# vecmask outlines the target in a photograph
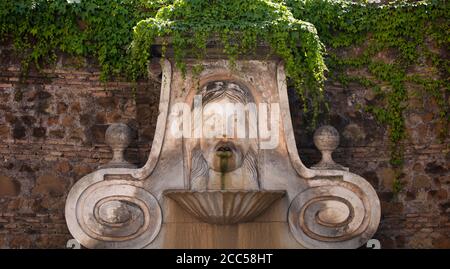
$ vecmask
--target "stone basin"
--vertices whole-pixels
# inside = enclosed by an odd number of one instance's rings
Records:
[[[249,222],[258,216],[266,210],[276,201],[285,195],[286,192],[281,190],[213,190],[198,191],[188,190],[168,190],[164,194],[178,203],[182,208],[195,217],[205,222],[213,224],[232,224],[245,222]]]

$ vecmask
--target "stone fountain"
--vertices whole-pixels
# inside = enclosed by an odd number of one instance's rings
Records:
[[[308,169],[302,162],[296,147],[289,108],[284,65],[277,57],[249,56],[232,64],[214,49],[210,49],[205,60],[187,59],[187,74],[176,68],[170,53],[161,62],[162,73],[160,102],[156,130],[150,154],[145,165],[138,169],[123,160],[123,152],[130,142],[130,132],[126,125],[113,123],[107,131],[106,138],[114,153],[114,160],[76,182],[68,195],[65,212],[68,227],[74,238],[87,248],[358,248],[371,238],[377,229],[380,219],[380,203],[375,191],[366,180],[333,161],[332,153],[339,143],[339,133],[331,126],[322,126],[314,134],[315,145],[322,153],[322,161]],[[199,64],[203,67],[200,73],[192,72]]]

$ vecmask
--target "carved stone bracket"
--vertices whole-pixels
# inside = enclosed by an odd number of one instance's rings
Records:
[[[286,141],[288,145],[287,148],[291,162],[298,175],[305,179],[308,186],[300,191],[291,202],[288,214],[288,221],[291,233],[300,244],[308,248],[358,248],[374,235],[379,225],[381,215],[379,199],[373,187],[363,178],[348,171],[348,169],[334,162],[332,158],[332,153],[337,147],[339,143],[339,134],[333,126],[324,126],[315,131],[314,138],[315,146],[322,152],[322,160],[310,169],[305,166],[300,159],[297,151],[288,104],[286,80],[283,65],[279,64],[277,72],[278,86],[282,116],[287,119],[284,123]]]
[[[151,243],[157,235],[161,227],[162,215],[161,209],[157,200],[152,194],[144,189],[139,181],[122,180],[118,179],[110,180],[103,180],[105,170],[100,170],[81,179],[79,184],[75,185],[70,192],[68,196],[65,211],[68,227],[73,236],[84,246],[90,248],[141,248]]]
[[[379,201],[374,190],[367,181],[357,175],[344,171],[342,179],[328,179],[321,177],[310,180],[310,187],[299,193],[292,201],[289,209],[288,218],[290,228],[296,240],[304,246],[308,248],[356,248],[362,245],[370,239],[376,231],[380,220]]]
[[[66,220],[69,230],[75,239],[87,248],[142,248],[152,243],[159,233],[162,223],[162,210],[156,197],[144,187],[144,179],[152,173],[159,159],[164,138],[167,119],[170,95],[170,89],[172,70],[170,61],[164,60],[162,67],[164,72],[162,82],[160,103],[159,107],[160,113],[158,117],[157,126],[150,155],[145,165],[139,169],[124,160],[123,154],[131,139],[131,132],[128,126],[124,124],[113,124],[107,129],[105,140],[114,153],[111,161],[105,165],[100,166],[98,170],[80,179],[72,188],[67,197],[65,211]]]

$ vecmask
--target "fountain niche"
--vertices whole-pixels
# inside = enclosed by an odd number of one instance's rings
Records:
[[[322,153],[322,161],[308,169],[302,162],[296,147],[287,97],[286,77],[282,61],[275,57],[268,57],[263,47],[257,53],[231,63],[214,48],[210,48],[204,60],[186,59],[187,70],[185,74],[175,65],[169,50],[165,59],[161,60],[161,89],[158,120],[150,154],[145,165],[139,169],[123,160],[123,152],[131,140],[129,128],[123,124],[112,124],[107,131],[106,140],[114,152],[113,161],[79,180],[72,188],[67,198],[65,215],[70,232],[84,247],[93,248],[357,248],[366,243],[376,231],[380,220],[380,203],[375,191],[366,180],[333,161],[332,153],[339,143],[339,135],[332,126],[322,126],[314,134],[315,145]],[[194,72],[200,64],[203,71]],[[158,77],[153,69],[151,76]]]

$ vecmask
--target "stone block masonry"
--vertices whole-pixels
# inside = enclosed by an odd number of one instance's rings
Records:
[[[9,49],[2,47],[0,61],[0,248],[65,248],[67,240],[71,238],[64,219],[64,205],[68,191],[77,180],[111,159],[112,154],[103,137],[108,125],[115,122],[127,123],[135,132],[134,140],[125,155],[128,161],[141,167],[147,160],[158,114],[160,84],[155,81],[140,81],[136,85],[126,82],[115,81],[104,83],[99,80],[99,72],[96,65],[85,60],[75,66],[73,58],[61,55],[54,68],[31,72],[28,76],[21,76],[19,64]],[[326,95],[330,105],[330,123],[337,128],[341,135],[341,143],[335,154],[335,160],[368,179],[377,191],[382,203],[382,218],[380,227],[375,237],[381,241],[382,248],[450,248],[450,157],[449,148],[450,140],[440,141],[438,135],[442,125],[434,115],[435,104],[431,96],[413,101],[417,104],[405,112],[408,137],[405,141],[405,163],[399,177],[402,188],[398,194],[393,190],[396,172],[389,164],[389,140],[386,128],[378,124],[371,115],[360,108],[374,100],[370,91],[358,85],[343,86],[336,82],[328,81],[326,87]],[[305,163],[309,166],[317,162],[321,156],[313,145],[312,134],[305,131],[301,104],[292,91],[290,95],[291,109],[298,148]]]

